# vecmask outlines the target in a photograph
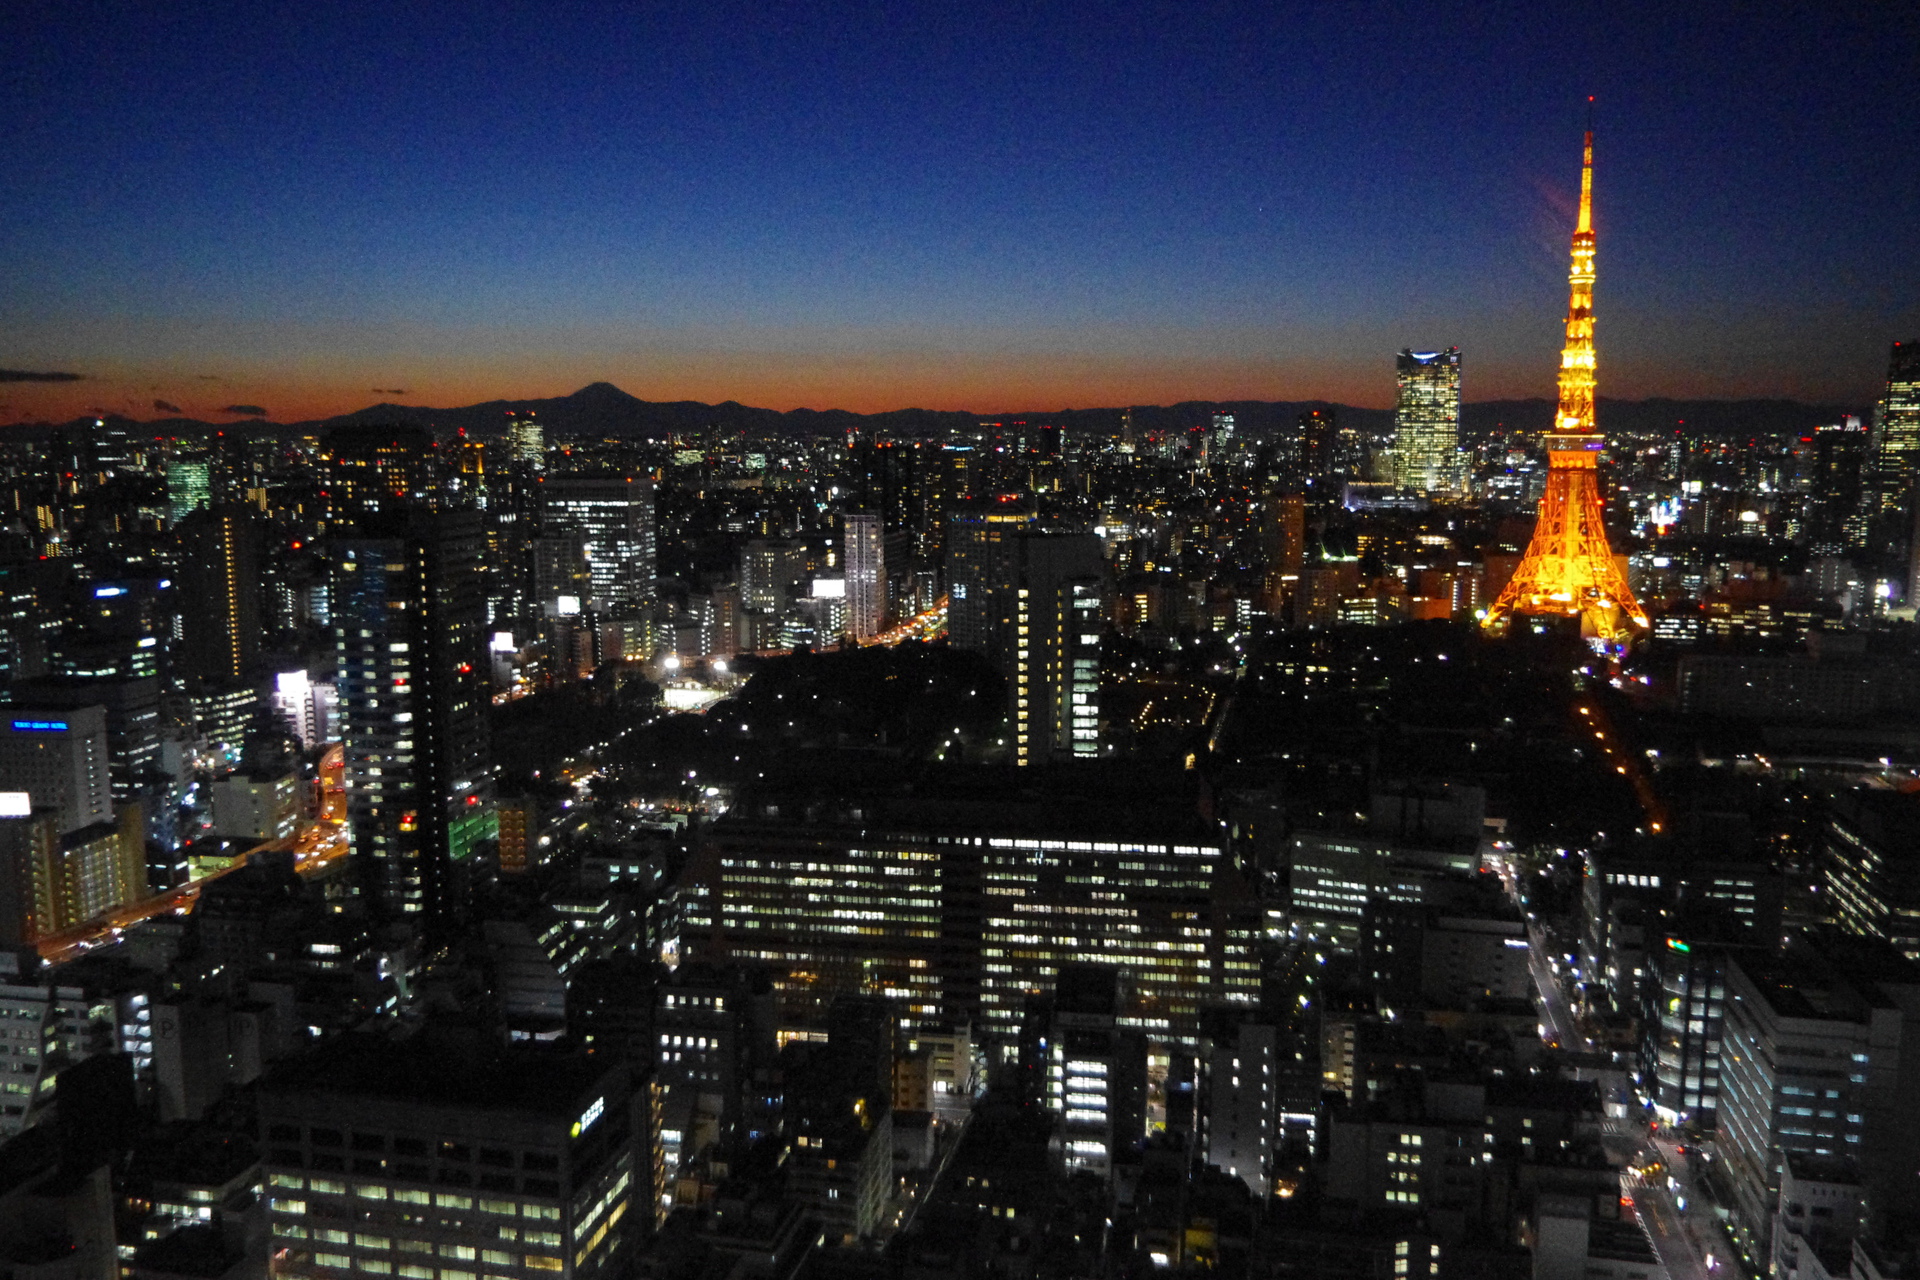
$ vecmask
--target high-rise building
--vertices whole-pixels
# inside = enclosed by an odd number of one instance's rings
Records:
[[[114,820],[105,709],[99,706],[50,709],[11,705],[0,717],[0,787],[9,792],[23,792],[31,797],[30,808],[54,810],[61,835]]]
[[[1394,464],[1396,482],[1402,487],[1426,493],[1450,493],[1459,489],[1460,353],[1457,347],[1424,353],[1404,349],[1397,357],[1398,392],[1395,423]]]
[[[350,524],[366,516],[419,505],[433,505],[437,500],[438,484],[435,443],[429,430],[413,425],[348,424],[329,428],[322,437],[323,483],[329,521]]]
[[[1730,1229],[1749,1257],[1767,1257],[1784,1158],[1793,1152],[1848,1158],[1858,1165],[1876,1231],[1920,1217],[1920,1113],[1910,1103],[1920,1092],[1920,1056],[1903,1051],[1920,1017],[1920,969],[1881,942],[1831,936],[1797,941],[1782,954],[1756,949],[1729,960],[1716,1151],[1723,1184],[1729,1187]]]
[[[0,947],[14,948],[28,946],[57,929],[51,907],[52,870],[58,861],[62,840],[55,810],[32,810],[24,792],[0,792]]]
[[[843,553],[845,570],[847,625],[849,633],[857,639],[867,639],[880,633],[885,614],[886,574],[883,534],[880,517],[872,512],[852,512],[843,517]]]
[[[569,533],[582,537],[590,579],[592,608],[615,612],[634,612],[653,599],[655,572],[655,530],[653,485],[649,476],[623,473],[581,473],[545,477],[540,484],[541,518],[544,533]]]
[[[1805,539],[1810,550],[1821,555],[1836,556],[1864,541],[1860,522],[1868,436],[1855,417],[1841,423],[1821,427],[1813,433]]]
[[[334,739],[338,710],[338,690],[332,683],[315,684],[305,669],[277,673],[269,703],[304,749],[312,750]]]
[[[1063,964],[1051,997],[1039,1001],[1028,1017],[1035,1024],[1025,1037],[1038,1049],[1037,1075],[1044,1081],[1045,1105],[1060,1118],[1060,1145],[1066,1170],[1083,1171],[1104,1178],[1112,1173],[1117,1157],[1130,1151],[1146,1132],[1147,1040],[1127,1014],[1130,1003],[1125,975],[1111,965],[1095,963]]]
[[[655,1080],[662,1094],[663,1144],[670,1168],[702,1144],[694,1135],[705,1132],[708,1140],[724,1146],[748,1118],[742,1108],[753,1071],[771,1060],[776,1040],[775,1002],[764,970],[690,962],[682,964],[655,986],[651,1033],[656,1043],[649,1056],[657,1064]]]
[[[246,679],[263,640],[260,604],[261,530],[252,508],[225,505],[196,512],[183,519],[178,528],[180,555],[177,596],[181,630],[175,670],[193,682],[212,685],[235,683]]]
[[[484,843],[495,836],[493,776],[485,713],[489,695],[479,513],[411,509],[369,516],[355,535],[335,542],[333,611],[349,834],[367,889],[385,913],[440,930],[461,920]]]
[[[1298,594],[1305,565],[1305,498],[1301,493],[1269,491],[1262,500],[1260,515],[1261,550],[1265,565],[1263,592],[1266,610],[1277,619],[1287,617],[1288,602]]]
[[[1207,447],[1207,456],[1212,465],[1218,466],[1227,463],[1238,447],[1236,436],[1236,419],[1234,414],[1226,412],[1215,412],[1211,417],[1211,426]]]
[[[1300,470],[1307,483],[1316,486],[1330,481],[1335,465],[1339,437],[1337,419],[1331,408],[1305,411],[1296,420],[1296,445]]]
[[[139,807],[129,806],[116,815],[110,793],[105,709],[98,706],[46,710],[22,705],[0,716],[0,843],[0,941],[17,946],[81,924],[118,905],[143,896],[147,886]]]
[[[796,541],[777,539],[751,539],[741,551],[739,582],[743,608],[754,613],[778,613],[791,602],[794,586],[805,576],[806,555],[804,546]]]
[[[449,449],[450,471],[448,486],[457,505],[487,509],[489,505],[486,444],[478,439],[468,438],[462,430]]]
[[[1706,1128],[1714,1126],[1719,1105],[1726,1008],[1726,975],[1730,956],[1757,949],[1752,941],[1725,942],[1725,929],[1667,927],[1646,938],[1645,976],[1642,984],[1640,1066],[1642,1086],[1663,1124],[1691,1123]]]
[[[211,505],[210,463],[204,457],[175,457],[168,460],[166,467],[166,482],[170,522],[177,524],[192,512]]]
[[[945,542],[946,576],[950,599],[948,627],[954,648],[984,653],[998,665],[999,647],[1012,618],[1007,594],[1002,586],[1009,577],[1013,538],[1035,522],[1033,512],[1010,504],[996,504],[950,512]]]
[[[1089,757],[1099,754],[1099,642],[1107,594],[1103,546],[1094,533],[1037,528],[1030,515],[990,510],[953,514],[948,538],[949,624],[955,647],[984,654],[1006,676],[1016,764],[1027,765],[1058,757]]]
[[[1051,757],[1090,758],[1099,755],[1099,648],[1107,594],[1100,540],[1090,535],[1024,535],[1016,541],[1023,554],[1014,595],[1014,659],[1010,687],[1016,764],[1025,765]]]
[[[1871,474],[1871,502],[1875,512],[1894,509],[1906,500],[1907,492],[1920,473],[1920,341],[1894,343],[1891,350],[1886,391],[1876,410],[1868,449]]]
[[[543,426],[531,412],[510,417],[507,430],[507,438],[511,459],[536,471],[544,469],[545,447]]]
[[[1824,892],[1837,924],[1847,932],[1884,941],[1911,960],[1920,961],[1920,796],[1900,792],[1859,789],[1838,794],[1832,802],[1824,842]]]
[[[1204,1063],[1204,1093],[1200,1107],[1200,1133],[1207,1162],[1244,1181],[1255,1195],[1267,1195],[1271,1191],[1274,1153],[1284,1126],[1277,1030],[1271,1019],[1245,1010],[1222,1010],[1211,1017],[1201,1047]]]
[[[575,616],[590,605],[592,597],[592,578],[583,534],[571,531],[561,531],[536,536],[530,542],[532,601],[544,616]]]
[[[856,438],[849,449],[847,483],[851,505],[873,512],[886,527],[899,528],[909,525],[913,516],[912,508],[917,487],[914,474],[915,450],[890,441]]]
[[[1193,1041],[1203,1005],[1256,1001],[1260,974],[1252,951],[1260,908],[1212,835],[1190,813],[1160,802],[1158,789],[1100,793],[1044,784],[1039,793],[1011,797],[997,781],[977,795],[959,792],[922,798],[749,794],[713,830],[710,853],[690,872],[716,917],[689,940],[697,957],[766,963],[773,972],[782,1026],[815,1026],[834,994],[879,990],[893,999],[904,1025],[926,1027],[964,1018],[1001,1046],[1012,1045],[1031,996],[1050,992],[1062,965],[1089,958],[1130,971],[1125,1020],[1155,1040]]]

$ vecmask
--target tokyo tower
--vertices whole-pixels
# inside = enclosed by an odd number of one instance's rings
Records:
[[[1605,442],[1595,423],[1595,356],[1592,300],[1595,242],[1591,218],[1593,133],[1586,131],[1578,222],[1571,246],[1570,304],[1558,383],[1559,399],[1555,427],[1545,438],[1551,462],[1534,532],[1520,565],[1482,622],[1487,631],[1503,635],[1513,614],[1580,617],[1583,636],[1607,643],[1628,641],[1634,628],[1647,629],[1649,619],[1630,591],[1622,565],[1612,554],[1604,527],[1596,464]]]

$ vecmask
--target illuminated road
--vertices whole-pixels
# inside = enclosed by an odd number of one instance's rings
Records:
[[[115,941],[121,932],[140,922],[167,914],[187,914],[203,886],[245,863],[254,853],[293,850],[297,872],[310,875],[333,865],[349,853],[345,828],[325,822],[305,824],[297,836],[265,842],[237,856],[231,866],[163,894],[123,905],[79,927],[39,939],[34,946],[49,965],[73,959],[94,948]]]
[[[1630,1199],[1672,1280],[1707,1280],[1716,1273],[1707,1268],[1694,1228],[1678,1208],[1672,1194],[1664,1185],[1666,1174],[1659,1174],[1649,1178],[1627,1173],[1623,1178],[1623,1188]]]
[[[949,597],[943,594],[931,608],[881,633],[859,642],[864,646],[893,646],[910,639],[931,640],[946,632]]]
[[[1553,964],[1554,950],[1550,936],[1541,924],[1528,920],[1529,962],[1542,1038],[1571,1051],[1585,1051],[1592,1048],[1591,1040],[1579,1031]],[[1509,858],[1496,856],[1489,863],[1499,874],[1509,896],[1525,915],[1525,905],[1521,897],[1517,870]]]
[[[1574,710],[1580,718],[1576,723],[1576,731],[1593,737],[1601,749],[1604,761],[1628,781],[1653,832],[1661,832],[1667,820],[1664,808],[1653,791],[1644,760],[1625,749],[1617,729],[1613,726],[1604,709],[1596,703],[1581,702]]]
[[[1536,924],[1529,924],[1529,959],[1545,1038],[1570,1051],[1586,1051],[1592,1048],[1591,1040],[1579,1031],[1553,965],[1551,943],[1544,929]]]

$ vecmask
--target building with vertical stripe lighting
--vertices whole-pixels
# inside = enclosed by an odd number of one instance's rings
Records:
[[[485,603],[481,569],[482,532],[479,513],[411,509],[366,517],[355,536],[340,539],[334,547],[333,617],[349,834],[366,889],[388,917],[419,922],[431,935],[458,927],[486,846],[497,837],[494,781],[485,714],[489,694],[484,632]]]

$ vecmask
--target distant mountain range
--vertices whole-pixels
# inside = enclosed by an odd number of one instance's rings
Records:
[[[608,383],[596,382],[564,397],[489,402],[456,408],[432,408],[384,403],[326,420],[279,424],[259,419],[210,423],[178,416],[141,423],[161,434],[193,434],[212,429],[260,434],[306,433],[343,423],[415,423],[449,434],[460,429],[477,438],[499,434],[512,414],[533,413],[551,432],[658,437],[716,427],[809,436],[856,430],[903,436],[936,435],[983,421],[1046,422],[1104,432],[1117,430],[1122,408],[1052,410],[1002,414],[906,409],[866,415],[842,410],[771,410],[736,403],[647,402]],[[1810,405],[1790,400],[1602,400],[1598,412],[1603,430],[1635,431],[1683,428],[1687,433],[1727,437],[1805,430],[1862,411],[1857,407]],[[1136,428],[1147,431],[1181,429],[1207,420],[1213,412],[1233,412],[1240,427],[1256,435],[1290,426],[1302,411],[1327,408],[1365,431],[1390,428],[1392,410],[1351,407],[1324,401],[1190,401],[1168,406],[1133,406]],[[1536,432],[1552,426],[1554,402],[1542,398],[1467,403],[1463,407],[1463,433],[1471,439],[1500,427]],[[0,429],[42,436],[54,426],[43,423]]]

